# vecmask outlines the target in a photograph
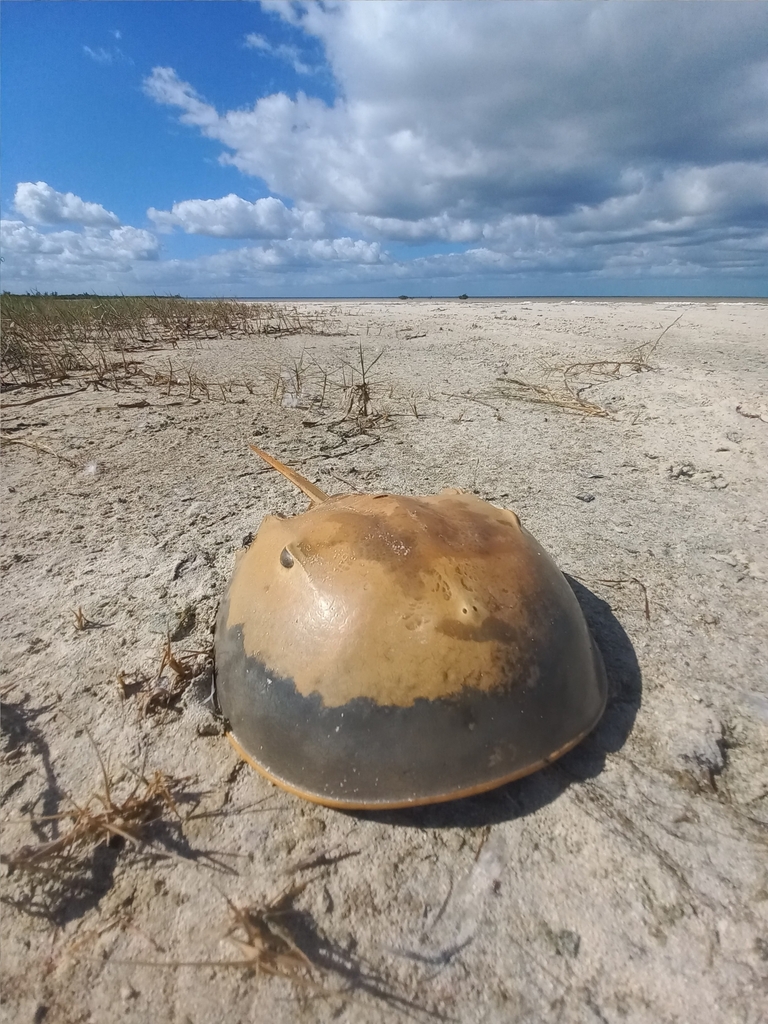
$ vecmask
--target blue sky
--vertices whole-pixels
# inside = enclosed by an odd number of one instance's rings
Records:
[[[317,296],[504,294],[768,295],[768,6],[766,2],[611,2],[443,0],[300,3],[197,0],[74,3],[7,0],[2,5],[2,287],[7,289],[208,295]]]

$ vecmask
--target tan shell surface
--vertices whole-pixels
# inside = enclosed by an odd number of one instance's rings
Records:
[[[245,653],[264,664],[268,672],[292,681],[303,696],[319,692],[326,707],[339,707],[358,697],[367,697],[379,704],[409,707],[419,698],[446,698],[469,687],[488,692],[510,681],[532,687],[538,680],[539,653],[546,648],[561,615],[583,622],[573,594],[551,559],[522,527],[515,514],[463,493],[448,491],[429,497],[360,494],[334,497],[291,519],[265,518],[254,542],[240,560],[230,588],[227,627],[241,626]]]

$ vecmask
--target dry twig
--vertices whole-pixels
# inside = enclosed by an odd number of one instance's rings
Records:
[[[646,585],[639,579],[634,576],[629,578],[613,579],[595,579],[593,582],[610,586],[622,586],[628,584],[634,584],[640,587],[643,594],[644,602],[644,614],[647,621],[650,621],[651,617],[650,605],[648,591]]]
[[[51,455],[60,460],[67,463],[72,466],[78,465],[73,459],[59,453],[45,445],[35,441],[10,437],[7,432],[0,432],[0,441],[7,444],[17,444],[39,452]]]
[[[574,389],[570,381],[565,376],[563,386],[559,388],[552,388],[546,385],[531,383],[521,379],[502,377],[497,379],[500,383],[510,384],[518,388],[521,393],[509,395],[510,397],[527,401],[537,404],[543,404],[558,407],[567,411],[581,413],[588,416],[606,417],[608,413],[600,406],[581,397],[580,393]]]

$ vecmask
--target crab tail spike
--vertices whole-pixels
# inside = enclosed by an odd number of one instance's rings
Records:
[[[313,504],[318,504],[327,500],[329,496],[304,477],[256,446],[251,444],[249,447],[269,465],[280,473],[296,486],[310,499]]]

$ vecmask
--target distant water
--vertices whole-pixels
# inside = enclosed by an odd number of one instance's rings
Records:
[[[661,302],[698,305],[719,303],[738,304],[768,303],[768,297],[750,296],[576,296],[569,295],[557,296],[548,295],[512,296],[469,296],[465,300],[455,296],[410,296],[401,300],[399,296],[303,296],[299,297],[291,296],[250,297],[246,296],[227,297],[215,296],[189,296],[188,298],[198,301],[282,302],[324,302],[347,303],[399,301],[404,302],[447,302],[459,304],[463,302],[518,302],[562,303],[567,302],[572,304],[589,303],[657,303]]]

